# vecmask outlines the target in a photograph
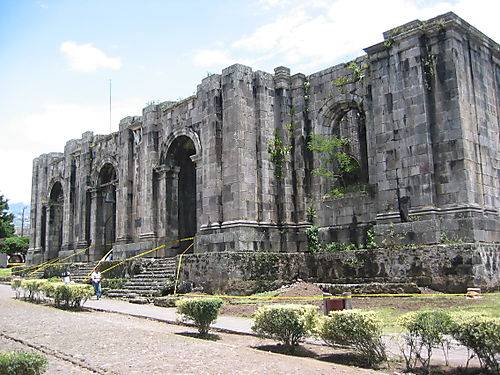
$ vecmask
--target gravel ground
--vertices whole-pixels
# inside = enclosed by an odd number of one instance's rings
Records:
[[[253,347],[272,344],[272,342],[252,337],[218,333],[214,337],[216,341],[204,340],[195,337],[191,328],[109,313],[84,311],[80,312],[63,311],[55,308],[12,299],[12,294],[8,288],[0,287],[0,350],[19,349],[23,347],[32,350],[39,349],[46,353],[50,363],[48,374],[86,374],[94,372],[100,374],[284,374],[381,374],[375,371],[339,365],[307,358],[303,358],[277,354],[255,349]]]

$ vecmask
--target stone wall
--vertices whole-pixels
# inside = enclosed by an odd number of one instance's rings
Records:
[[[27,261],[35,263],[89,247],[90,260],[98,260],[112,248],[114,259],[125,258],[142,250],[179,239],[194,237],[192,252],[260,251],[291,253],[307,251],[304,230],[311,225],[309,213],[315,212],[323,241],[364,243],[368,227],[382,237],[387,232],[395,232],[403,243],[436,244],[448,240],[468,242],[500,242],[499,130],[500,96],[500,46],[451,12],[430,20],[411,22],[384,33],[384,41],[365,49],[366,55],[307,76],[279,66],[271,74],[236,64],[202,80],[193,96],[180,101],[147,105],[141,115],[122,118],[118,131],[107,135],[83,134],[81,139],[68,141],[63,153],[43,154],[33,161],[31,216],[31,241]],[[337,183],[315,172],[322,162],[319,154],[310,152],[307,145],[313,134],[347,138],[349,151],[358,160],[359,170],[343,182],[348,193],[339,198],[328,194]],[[277,157],[271,147],[279,143],[285,154]],[[191,245],[186,241],[174,249],[181,252]],[[173,251],[159,251],[158,256],[172,255]]]
[[[182,280],[189,281],[210,291],[252,292],[266,290],[300,279],[311,282],[351,284],[375,282],[383,282],[402,283],[411,282],[443,292],[465,292],[467,287],[480,287],[484,290],[500,290],[500,245],[486,244],[429,245],[419,248],[362,250],[331,253],[296,253],[234,252],[194,254],[183,256],[181,275]]]

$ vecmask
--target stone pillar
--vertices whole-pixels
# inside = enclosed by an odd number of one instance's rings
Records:
[[[43,256],[44,261],[51,259],[50,242],[50,224],[51,206],[47,204],[46,209],[45,232],[45,247],[44,251]]]
[[[166,223],[166,237],[172,240],[178,238],[178,181],[180,169],[179,167],[172,167],[166,171],[166,190],[167,194],[166,207],[167,218]]]
[[[131,205],[132,203],[128,197],[132,194],[131,185],[130,166],[133,155],[133,149],[131,132],[128,128],[124,127],[120,132],[121,162],[118,168],[120,169],[117,191],[117,209],[116,216],[117,220],[116,243],[128,243],[131,239],[131,233],[129,233],[131,219]]]
[[[97,211],[99,192],[97,189],[94,188],[90,190],[91,194],[91,202],[90,225],[90,235],[89,258],[90,261],[97,260],[98,256],[99,246],[97,226],[98,224]]]
[[[257,224],[257,187],[256,178],[257,162],[255,157],[256,137],[255,119],[253,90],[252,86],[253,76],[251,68],[237,64],[223,70],[222,79],[223,116],[222,139],[223,178],[222,199],[225,223],[230,224],[237,222],[242,225]]]

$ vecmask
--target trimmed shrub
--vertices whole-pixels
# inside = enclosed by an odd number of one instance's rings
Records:
[[[424,369],[429,372],[433,348],[441,348],[445,356],[446,362],[448,362],[448,357],[449,339],[446,337],[451,331],[453,321],[450,315],[443,311],[435,310],[437,311],[427,311],[413,312],[402,315],[397,321],[406,331],[403,335],[408,351],[402,348],[402,353],[405,359],[407,371],[412,371],[416,366],[418,361]],[[424,350],[425,356],[421,355]]]
[[[217,319],[219,311],[223,304],[222,300],[218,298],[195,298],[191,299],[181,299],[176,302],[177,310],[178,313],[183,315],[184,319],[192,320],[200,333],[200,334],[204,334],[208,333],[211,324]]]
[[[25,298],[32,302],[40,302],[41,298],[41,287],[46,281],[42,279],[26,279],[21,281],[21,287],[24,291],[24,298]]]
[[[55,303],[57,307],[63,306],[67,308],[80,308],[85,302],[89,298],[93,295],[93,290],[92,286],[85,284],[74,284],[54,283],[55,287],[54,296],[53,296]]]
[[[20,296],[21,289],[22,279],[18,278],[14,278],[11,282],[11,287],[15,292],[16,298],[17,300]]]
[[[261,336],[270,337],[282,343],[287,346],[292,347],[296,346],[309,334],[313,331],[318,318],[317,307],[311,305],[275,304],[277,305],[262,306],[254,313],[254,323],[252,330]]]
[[[34,352],[18,351],[8,352],[0,353],[0,375],[38,375],[42,374],[46,371],[48,362],[44,356]]]
[[[47,280],[46,282],[40,285],[40,290],[46,298],[54,298],[57,285],[58,284],[60,283],[60,280],[57,284],[56,282],[51,282]]]
[[[500,374],[500,366],[498,360],[500,356],[500,319],[481,316],[463,316],[460,318],[456,318],[451,330],[452,335],[455,339],[474,353],[480,361],[482,367],[486,368],[496,374]]]
[[[345,310],[341,311],[334,311],[328,316],[321,319],[317,329],[318,335],[328,344],[334,346],[346,346],[352,348],[361,355],[365,357],[368,364],[373,365],[385,361],[387,358],[385,348],[381,338],[382,334],[382,324],[377,318],[375,313],[369,311],[351,310]]]

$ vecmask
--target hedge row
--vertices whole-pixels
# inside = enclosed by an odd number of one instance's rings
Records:
[[[93,294],[93,290],[92,286],[85,284],[66,284],[62,282],[42,279],[14,279],[11,283],[11,287],[16,293],[16,298],[20,298],[22,292],[24,300],[38,303],[43,301],[52,302],[58,307],[73,308],[80,308]]]

